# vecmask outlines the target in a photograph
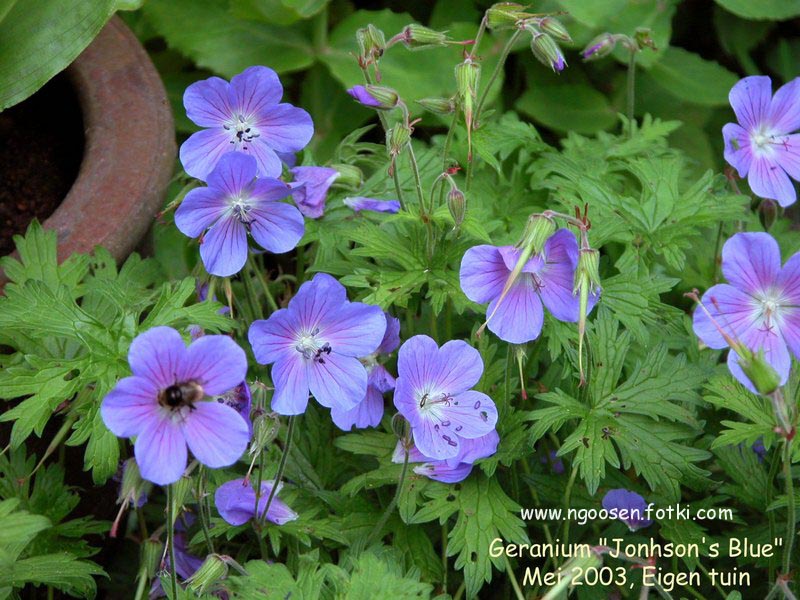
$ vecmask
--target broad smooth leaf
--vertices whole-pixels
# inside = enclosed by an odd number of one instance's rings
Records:
[[[48,80],[68,66],[93,40],[117,8],[130,6],[132,2],[118,2],[114,0],[42,0],[35,2],[3,0],[0,4],[0,80],[0,111],[20,102],[42,87]]]
[[[563,132],[572,131],[588,134],[611,128],[617,123],[616,113],[604,95],[587,85],[581,84],[563,84],[561,85],[543,85],[530,88],[517,102],[515,108],[547,127]]]
[[[738,76],[715,62],[704,60],[695,54],[677,47],[670,47],[656,64],[649,71],[655,82],[664,90],[676,97],[692,103],[710,106],[721,106],[727,104],[729,91],[738,80]]]
[[[748,0],[716,0],[717,4],[729,11],[743,18],[758,20],[782,20],[791,18],[800,15],[800,0],[760,0],[756,1]]]
[[[250,66],[265,64],[277,72],[297,71],[308,67],[313,63],[313,53],[309,42],[295,28],[275,26],[265,23],[237,18],[229,9],[227,1],[219,0],[149,0],[143,9],[152,25],[166,40],[169,45],[194,60],[198,66],[206,68],[229,78]]]

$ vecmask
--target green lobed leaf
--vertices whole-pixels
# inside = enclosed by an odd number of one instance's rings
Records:
[[[678,47],[671,47],[664,52],[660,60],[652,66],[649,72],[662,90],[669,94],[692,103],[710,106],[723,106],[727,104],[729,91],[738,80],[738,76],[713,61],[706,60],[693,53]]]

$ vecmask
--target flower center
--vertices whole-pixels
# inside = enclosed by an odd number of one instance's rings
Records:
[[[253,220],[249,215],[250,210],[252,208],[248,202],[249,198],[239,196],[229,198],[229,206],[234,216],[242,223],[248,226]]]
[[[205,394],[202,385],[197,380],[191,380],[184,382],[178,382],[160,391],[158,398],[158,404],[174,412],[184,407],[194,410],[194,403],[202,399]]]
[[[248,150],[247,144],[256,138],[260,137],[260,133],[250,120],[246,119],[243,115],[236,115],[235,119],[223,125],[223,128],[231,133],[231,138],[230,143],[233,144],[235,149]]]
[[[780,318],[783,305],[783,300],[780,295],[776,290],[769,290],[759,297],[759,305],[758,307],[760,312],[759,317],[763,318],[763,326],[760,328],[769,332]]]
[[[750,138],[753,150],[759,154],[763,155],[773,153],[773,145],[780,143],[776,138],[776,136],[768,129],[762,126],[761,128],[751,133]]]
[[[320,332],[319,328],[315,328],[312,332],[303,332],[298,338],[295,348],[307,360],[312,360],[320,364],[326,363],[322,355],[328,355],[332,352],[332,348],[328,342],[324,342],[316,337]]]

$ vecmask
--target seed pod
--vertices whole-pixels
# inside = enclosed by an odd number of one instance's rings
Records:
[[[453,187],[447,195],[447,203],[449,211],[454,221],[454,230],[458,230],[463,222],[466,214],[466,199],[464,194],[457,188]]]
[[[440,98],[433,97],[429,98],[424,98],[416,101],[417,103],[427,110],[433,113],[442,115],[451,114],[455,111],[455,101],[451,98]]]
[[[514,26],[518,21],[528,16],[523,5],[511,2],[503,2],[492,5],[486,12],[487,25],[490,29],[505,28]]]
[[[228,565],[222,557],[217,554],[210,554],[190,578],[186,580],[189,589],[198,594],[202,594],[212,589],[215,584],[226,577],[228,572]]]
[[[538,26],[541,31],[554,37],[560,40],[568,43],[572,42],[572,39],[565,27],[560,21],[552,17],[544,17],[538,21]]]
[[[616,37],[609,33],[603,33],[591,41],[581,53],[584,60],[595,60],[605,57],[613,51],[616,45]]]
[[[403,29],[402,36],[400,36],[401,41],[407,48],[412,50],[430,48],[437,46],[443,46],[447,44],[448,39],[445,33],[437,31],[421,25],[415,24],[410,24]]]
[[[563,54],[557,43],[548,35],[544,33],[537,33],[532,36],[531,43],[531,49],[536,59],[546,66],[550,67],[556,72],[562,71],[567,65]]]

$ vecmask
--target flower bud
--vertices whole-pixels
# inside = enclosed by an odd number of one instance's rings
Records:
[[[575,284],[574,293],[578,293],[579,284],[585,280],[588,284],[588,289],[590,293],[596,292],[600,289],[599,264],[599,253],[596,249],[588,248],[582,248],[580,251],[579,259],[575,274]]]
[[[362,105],[371,108],[382,110],[390,110],[398,106],[399,100],[399,96],[396,91],[388,87],[372,85],[358,85],[346,91]]]
[[[640,28],[642,27],[636,29],[634,36],[634,39],[637,45],[640,50],[646,47],[655,50],[657,49],[653,38],[651,29],[647,28]]]
[[[763,349],[755,353],[741,344],[737,344],[733,349],[740,357],[739,364],[745,374],[759,393],[763,395],[768,396],[777,390],[780,385],[780,377],[773,367],[766,361]]]
[[[148,580],[152,579],[159,569],[164,547],[163,543],[158,540],[148,538],[140,545],[140,569],[145,573]]]
[[[456,109],[454,100],[451,98],[439,98],[433,97],[431,98],[424,98],[416,101],[417,103],[430,112],[443,115],[452,114]]]
[[[458,188],[453,187],[447,195],[447,205],[450,213],[454,221],[454,230],[458,230],[463,222],[466,214],[466,199],[463,193]]]
[[[400,153],[410,141],[411,133],[410,129],[406,125],[399,123],[386,132],[387,144],[390,156],[395,157],[399,155]]]
[[[334,184],[338,187],[357,188],[361,186],[364,181],[363,173],[361,169],[353,165],[341,164],[334,164],[330,166],[339,173],[339,175]]]
[[[586,60],[594,60],[602,58],[610,54],[614,49],[616,45],[616,37],[609,33],[603,33],[591,41],[581,53],[585,61]]]
[[[392,417],[391,423],[392,430],[395,435],[401,442],[405,443],[407,436],[407,422],[403,416],[399,412]]]
[[[385,49],[386,44],[383,32],[370,23],[366,28],[359,29],[356,33],[356,38],[359,45],[361,57],[368,61],[376,62],[382,55]]]
[[[562,71],[567,65],[563,54],[559,46],[549,35],[542,33],[537,33],[532,36],[531,43],[531,49],[534,57],[546,66],[551,67],[556,72]]]
[[[514,26],[518,21],[528,16],[523,5],[512,2],[502,2],[493,5],[486,12],[487,26],[492,29]]]
[[[181,477],[179,480],[172,484],[172,514],[176,517],[181,513],[183,505],[185,504],[192,490],[192,479],[189,477]]]
[[[477,92],[480,75],[480,65],[469,58],[468,58],[455,67],[455,74],[457,86],[457,97],[463,111],[467,128],[468,146],[468,160],[472,160],[472,149],[471,136],[476,124],[473,121],[475,105],[477,102]]]
[[[579,343],[578,350],[580,381],[581,387],[585,382],[585,374],[583,366],[583,344],[585,336],[587,318],[589,311],[589,296],[600,290],[599,265],[599,252],[591,248],[581,248],[579,259],[575,274],[573,293],[579,295],[579,306],[578,325]]]
[[[190,590],[198,594],[203,594],[212,589],[215,584],[226,577],[228,572],[228,566],[225,560],[217,554],[210,554],[201,565],[186,581]]]
[[[572,42],[572,39],[565,27],[560,21],[552,17],[544,17],[538,21],[538,26],[541,31],[558,39],[565,42]]]
[[[137,507],[144,503],[139,501],[144,496],[145,500],[152,484],[142,479],[135,459],[131,458],[124,462],[122,470],[122,480],[120,486],[117,503],[121,503],[127,501],[132,503]]]
[[[275,413],[261,413],[253,420],[253,440],[251,443],[249,454],[253,455],[265,448],[277,437],[280,429],[280,421]]]
[[[762,199],[762,200],[758,208],[759,219],[763,227],[768,231],[778,218],[778,205],[776,201],[771,199]]]
[[[448,40],[447,35],[443,33],[418,24],[410,24],[404,28],[400,38],[401,42],[409,49],[414,50],[446,45]]]
[[[534,214],[529,217],[519,247],[531,250],[529,256],[535,254],[539,253],[543,250],[545,242],[556,231],[556,224],[551,218],[540,214]]]

